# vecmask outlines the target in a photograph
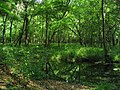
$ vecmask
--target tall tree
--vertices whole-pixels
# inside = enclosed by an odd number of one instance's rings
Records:
[[[105,58],[106,60],[107,53],[106,42],[105,29],[105,13],[106,15],[105,10],[105,0],[102,0],[102,11],[101,9],[102,13],[102,28],[103,38],[103,42],[104,52]]]

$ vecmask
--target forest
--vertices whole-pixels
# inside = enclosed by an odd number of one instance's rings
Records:
[[[120,0],[0,0],[0,90],[120,90]]]

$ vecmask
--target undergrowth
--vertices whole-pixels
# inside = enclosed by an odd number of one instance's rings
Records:
[[[87,79],[88,77],[94,82],[94,74],[95,76],[100,75],[95,72],[100,72],[98,71],[102,70],[102,67],[97,68],[96,66],[91,68],[91,65],[90,65],[86,63],[94,64],[97,62],[104,62],[104,54],[103,49],[95,47],[82,47],[78,45],[61,45],[61,47],[58,47],[54,45],[52,45],[51,48],[48,49],[41,46],[32,46],[26,47],[22,46],[20,47],[4,46],[0,46],[0,61],[1,61],[6,64],[7,64],[11,71],[11,73],[18,74],[16,75],[20,75],[22,74],[25,78],[27,80],[31,79],[35,80],[39,80],[49,78],[55,79],[57,77],[53,76],[55,75],[61,79],[63,79],[68,82],[77,82],[81,83],[82,81],[87,83],[88,82]],[[93,84],[97,87],[96,88],[95,90],[113,90],[113,88],[118,88],[118,85],[112,83],[113,85],[111,88],[111,83],[106,82],[106,86],[104,83]],[[111,55],[113,60],[115,60],[119,61],[120,59],[120,51],[117,49],[115,49],[110,51],[110,55]],[[116,69],[117,67],[118,69],[116,72],[119,74],[120,65],[116,65]],[[46,67],[46,63],[48,63],[48,61],[51,66],[50,68],[49,64],[47,67],[48,71],[47,73]],[[103,78],[101,77],[97,76],[100,78]],[[98,79],[101,80],[102,82],[102,79]],[[103,88],[105,89],[100,89]]]

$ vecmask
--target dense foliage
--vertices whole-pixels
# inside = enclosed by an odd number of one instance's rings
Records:
[[[120,21],[120,0],[0,0],[0,65],[4,64],[10,69],[9,73],[17,77],[22,76],[24,77],[24,81],[20,80],[22,84],[23,83],[28,80],[37,80],[52,79],[59,80],[67,82],[72,82],[79,83],[91,86],[95,86],[96,90],[115,90],[119,89],[120,83],[120,75]]]

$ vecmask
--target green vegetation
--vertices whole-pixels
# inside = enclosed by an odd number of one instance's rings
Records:
[[[57,47],[54,45],[50,46],[52,47],[48,49],[41,46],[36,46],[36,45],[25,47],[23,46],[19,47],[5,46],[1,46],[1,53],[0,55],[2,62],[8,66],[10,70],[10,74],[11,73],[17,77],[21,76],[20,75],[24,76],[24,80],[21,80],[20,83],[25,83],[27,79],[28,80],[39,80],[50,79],[54,79],[67,82],[75,82],[80,83],[84,85],[94,86],[96,89],[94,90],[99,90],[103,89],[108,90],[115,90],[119,88],[119,81],[120,83],[119,79],[118,81],[119,75],[120,66],[117,64],[113,65],[112,70],[107,66],[106,68],[104,57],[104,54],[103,49],[95,47],[82,47],[76,44],[77,45],[71,44],[73,45],[65,44],[67,45],[63,44],[65,45],[61,45],[61,47]],[[111,52],[111,53],[110,57],[112,54],[114,58],[115,52]],[[116,55],[115,58],[117,55],[116,53]],[[47,68],[46,66],[47,64]]]
[[[69,90],[89,89],[98,90],[118,90],[120,87],[120,21],[120,0],[0,0],[0,89],[3,89],[3,87],[9,90],[23,89],[28,90],[42,90],[46,89],[51,90]],[[58,85],[62,82],[61,86]]]

